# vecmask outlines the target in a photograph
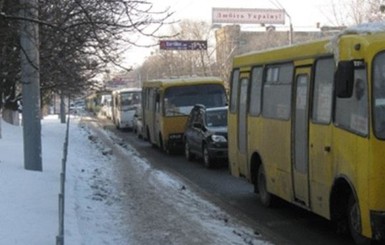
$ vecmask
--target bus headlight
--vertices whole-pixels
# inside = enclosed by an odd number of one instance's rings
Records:
[[[226,138],[224,136],[220,135],[214,135],[216,134],[212,135],[211,136],[212,141],[216,143],[219,142],[227,142]]]

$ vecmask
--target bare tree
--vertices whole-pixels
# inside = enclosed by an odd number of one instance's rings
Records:
[[[18,24],[15,22],[9,22],[0,16],[0,110],[4,107],[15,110],[17,109],[16,98],[17,83],[15,83],[15,80],[20,80],[20,66],[16,65],[15,67],[15,63],[20,64],[19,49],[19,37],[18,33],[13,30],[18,30]],[[0,14],[4,9],[11,15],[17,15],[19,10],[17,0],[13,2],[1,0],[0,9]]]
[[[211,27],[209,23],[200,21],[184,20],[179,23],[172,26],[167,36],[175,36],[174,40],[207,40],[209,45],[207,50],[158,50],[145,60],[145,61],[140,69],[143,79],[151,79],[167,77],[194,76],[192,75],[205,76],[218,74],[213,69],[215,61],[213,60],[212,55],[215,48],[210,41]]]
[[[123,44],[128,48],[134,45],[140,45],[131,40],[131,35],[136,34],[147,36],[155,36],[157,31],[164,25],[167,19],[171,14],[167,10],[162,12],[153,12],[151,3],[144,0],[49,0],[0,0],[0,33],[6,33],[0,43],[1,56],[0,61],[1,66],[0,81],[0,111],[5,106],[14,104],[17,84],[23,83],[22,90],[25,106],[23,110],[25,168],[42,171],[41,156],[41,140],[40,112],[41,102],[50,97],[52,92],[68,97],[83,93],[92,85],[90,81],[106,64],[111,63],[119,65],[119,56],[123,49],[119,46]],[[61,103],[61,120],[65,123],[64,110],[64,103]],[[32,161],[27,160],[32,155]]]
[[[366,22],[380,21],[385,19],[384,15],[381,11],[381,1],[377,0],[350,0],[336,1],[332,0],[329,12],[333,13],[335,25],[339,26],[350,25],[354,25]]]
[[[160,38],[156,33],[166,24],[169,17],[172,13],[166,9],[160,12],[153,11],[153,4],[146,0],[76,0],[72,1],[64,0],[39,0],[39,18],[32,21],[40,24],[40,63],[41,95],[46,97],[53,92],[62,92],[68,95],[81,94],[91,86],[90,81],[110,63],[120,66],[120,55],[127,49],[137,46],[143,46],[137,42],[137,35]],[[20,48],[19,42],[18,21],[22,18],[17,14],[23,7],[14,0],[1,0],[0,11],[0,49],[1,53],[0,60],[0,96],[4,96],[0,101],[6,101],[13,94],[18,83],[20,71],[18,52]]]

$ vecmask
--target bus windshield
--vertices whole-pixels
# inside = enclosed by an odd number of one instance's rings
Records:
[[[225,106],[227,102],[226,99],[226,94],[223,86],[216,84],[204,84],[200,85],[195,85],[172,87],[168,88],[165,92],[164,100],[165,108],[165,112],[166,116],[188,115],[195,104],[202,104],[208,107],[216,107]]]
[[[121,96],[121,105],[123,106],[127,106],[136,105],[140,104],[141,100],[141,92],[129,92],[125,93],[122,93]]]

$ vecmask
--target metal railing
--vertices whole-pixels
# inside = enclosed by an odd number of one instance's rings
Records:
[[[59,225],[58,234],[56,237],[56,245],[64,245],[64,222],[65,200],[65,190],[66,170],[66,166],[68,150],[69,132],[70,119],[70,115],[68,112],[66,131],[63,149],[62,167],[60,175],[60,192],[58,195],[58,204]]]

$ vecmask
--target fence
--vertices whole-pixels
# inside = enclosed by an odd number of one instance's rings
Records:
[[[56,245],[64,245],[64,221],[65,199],[65,191],[66,167],[68,148],[69,131],[70,119],[69,113],[68,112],[66,131],[64,144],[63,149],[62,167],[60,175],[60,192],[58,196],[58,203],[59,209],[58,207],[59,213],[58,211],[59,219],[59,225],[58,234],[56,237]]]

